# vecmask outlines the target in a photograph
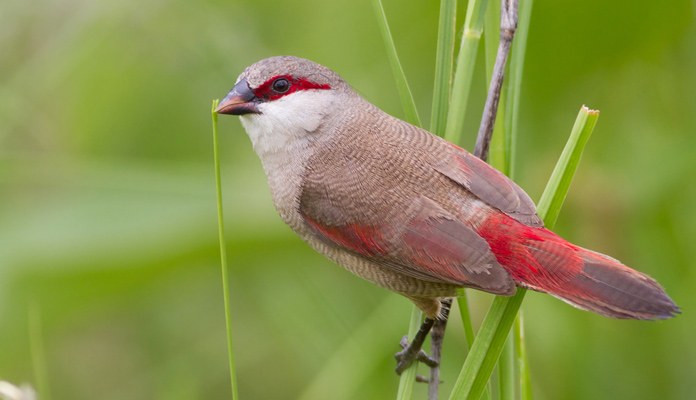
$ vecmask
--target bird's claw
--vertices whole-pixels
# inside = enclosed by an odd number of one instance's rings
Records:
[[[415,349],[409,344],[407,335],[400,340],[400,345],[403,350],[395,354],[395,359],[397,360],[396,373],[399,375],[416,361],[421,362],[431,368],[437,367],[439,365],[438,361],[430,357],[421,349]],[[424,380],[424,382],[428,382],[428,380]]]

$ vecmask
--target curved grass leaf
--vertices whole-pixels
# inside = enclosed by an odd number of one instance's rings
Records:
[[[450,395],[450,400],[461,399],[479,399],[486,385],[502,349],[526,292],[524,288],[518,288],[517,293],[511,297],[496,297],[483,322],[458,378]],[[539,203],[537,210],[539,215],[544,221],[548,228],[552,228],[556,218],[565,198],[585,145],[591,134],[598,118],[599,112],[583,106],[579,113],[569,139],[558,161]]]

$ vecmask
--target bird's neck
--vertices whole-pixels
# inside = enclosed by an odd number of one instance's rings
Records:
[[[302,179],[307,161],[311,157],[313,145],[306,131],[302,131],[291,124],[287,125],[279,124],[276,119],[270,121],[265,114],[263,117],[257,116],[242,117],[241,120],[250,138],[255,151],[258,155],[266,175],[274,204],[282,219],[292,228],[296,230],[301,228],[302,224],[298,211],[299,207],[299,198],[302,186]]]

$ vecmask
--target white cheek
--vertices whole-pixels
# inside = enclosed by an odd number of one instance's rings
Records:
[[[262,157],[270,153],[286,152],[297,147],[305,147],[312,135],[318,134],[317,130],[327,116],[334,103],[334,94],[329,91],[307,91],[292,94],[274,101],[259,104],[258,108],[261,114],[252,114],[244,115],[240,119],[250,138],[256,152]]]

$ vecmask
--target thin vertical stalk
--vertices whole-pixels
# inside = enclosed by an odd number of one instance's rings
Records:
[[[520,311],[514,325],[515,345],[515,362],[517,366],[517,375],[519,379],[519,391],[521,400],[529,400],[533,398],[530,375],[529,362],[528,362],[526,342],[524,332],[524,314],[521,309]]]
[[[441,0],[440,9],[437,47],[434,84],[430,131],[440,136],[444,134],[450,96],[454,52],[455,32],[456,12],[457,0]]]
[[[219,104],[217,98],[212,104],[213,146],[216,193],[217,212],[218,218],[218,230],[220,253],[223,295],[227,344],[230,379],[232,400],[239,399],[233,350],[232,332],[231,311],[229,292],[229,283],[227,259],[227,255],[224,234],[224,223],[222,193],[219,152],[217,122],[217,114],[215,110]]]
[[[462,321],[465,338],[466,349],[464,349],[467,355],[469,354],[472,348],[475,338],[471,316],[468,304],[467,289],[461,289],[456,299]],[[491,390],[490,385],[487,385],[481,397],[483,400],[487,400],[491,398]]]
[[[381,0],[373,0],[374,9],[377,14],[378,24],[380,28],[385,45],[392,70],[396,83],[397,89],[405,115],[405,120],[417,126],[422,126],[413,97],[397,53],[395,45]]]
[[[508,80],[504,80],[500,95],[499,105],[497,111],[493,128],[493,133],[490,142],[490,148],[489,163],[506,175],[510,176],[510,164],[509,162],[511,150],[507,143],[507,137],[509,133],[506,123],[506,111]],[[493,77],[496,60],[498,52],[498,46],[500,39],[500,21],[501,5],[499,1],[493,1],[489,6],[486,12],[484,28],[484,42],[486,66],[486,76],[488,87]]]
[[[500,16],[500,39],[499,43],[491,80],[489,86],[488,94],[484,108],[482,120],[478,133],[474,154],[485,160],[488,154],[488,147],[493,130],[496,115],[499,104],[499,97],[502,90],[502,86],[504,79],[504,73],[509,52],[516,28],[517,24],[517,11],[518,0],[502,0]]]
[[[516,148],[516,144],[518,135],[518,126],[520,103],[521,86],[524,67],[524,63],[532,10],[533,0],[520,0],[519,7],[519,16],[518,25],[515,38],[512,45],[508,75],[508,92],[505,123],[508,133],[509,131],[507,148],[512,149]],[[509,155],[510,177],[514,177],[516,152],[510,150]]]
[[[451,142],[459,144],[461,141],[466,110],[471,88],[471,84],[475,68],[477,51],[483,29],[484,14],[489,0],[469,0],[466,15],[461,42],[456,64],[444,137]]]
[[[490,85],[496,58],[500,36],[500,17],[501,7],[500,0],[493,0],[488,6],[485,12],[484,18],[483,37],[484,46],[485,66],[486,86]]]
[[[29,307],[28,314],[28,329],[30,344],[30,351],[37,391],[42,400],[49,400],[51,397],[48,380],[47,364],[45,355],[41,314],[41,310],[37,302],[32,302]]]
[[[513,338],[509,336],[504,344],[503,349],[498,361],[498,376],[499,400],[515,400],[515,350]]]

